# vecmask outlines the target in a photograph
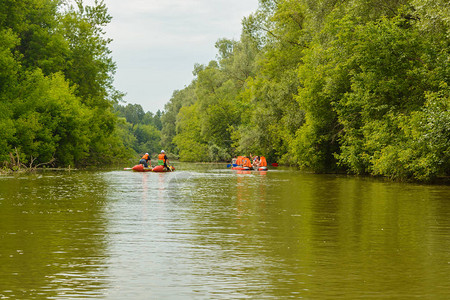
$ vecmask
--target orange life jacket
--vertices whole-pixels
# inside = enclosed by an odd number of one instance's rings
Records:
[[[242,161],[244,157],[242,156],[238,156],[236,162],[237,165],[242,165]]]
[[[250,159],[249,159],[245,157],[242,159],[243,167],[246,167],[251,168],[252,166]]]
[[[263,156],[260,157],[260,162],[259,166],[262,167],[267,167],[267,162],[265,157]]]
[[[146,154],[142,157],[142,159],[149,160],[149,156],[150,155]]]
[[[164,165],[166,161],[165,159],[165,155],[164,153],[160,153],[158,156],[158,164],[160,165]]]

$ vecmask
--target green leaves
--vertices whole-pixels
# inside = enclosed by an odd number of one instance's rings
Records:
[[[79,162],[87,156],[90,139],[88,124],[91,114],[89,110],[81,104],[79,99],[73,95],[73,90],[65,80],[62,74],[55,74],[50,77],[44,76],[40,70],[30,73],[26,73],[26,77],[21,83],[18,93],[22,97],[15,100],[13,113],[14,117],[15,136],[11,143],[25,156],[22,160],[26,162],[35,159],[37,163],[47,162],[55,158],[59,164],[73,164]],[[69,148],[70,152],[66,153]]]
[[[180,160],[204,160],[208,161],[227,160],[231,157],[232,147],[232,133],[241,121],[242,113],[245,107],[241,100],[241,92],[245,89],[247,80],[255,71],[256,67],[255,60],[257,53],[257,47],[253,40],[243,36],[239,42],[223,39],[218,41],[216,45],[219,51],[220,61],[212,61],[206,66],[196,65],[194,73],[197,77],[190,86],[181,91],[176,91],[171,100],[166,106],[166,111],[162,117],[163,126],[162,131],[162,143],[164,147],[180,154]]]
[[[103,38],[103,28],[111,19],[103,2],[97,2],[92,6],[83,6],[81,0],[77,8],[64,6],[66,2],[45,0],[15,1],[4,0],[0,8],[0,130],[2,129],[0,146],[0,161],[6,161],[11,150],[16,149],[21,156],[21,162],[34,166],[52,161],[59,166],[105,163],[108,159],[113,160],[124,156],[124,147],[115,131],[117,117],[111,112],[112,104],[120,95],[112,86],[112,75],[116,67],[110,57],[110,50],[106,47],[111,40]]]
[[[268,0],[260,2],[260,8],[253,14],[243,20],[243,33],[239,41],[220,39],[216,45],[219,52],[218,59],[206,66],[196,65],[193,82],[183,90],[175,92],[163,115],[162,144],[178,152],[183,160],[209,160],[226,159],[226,153],[235,154],[261,153],[270,159],[310,169],[317,172],[343,172],[390,177],[394,179],[429,181],[439,176],[449,175],[449,144],[448,87],[450,75],[449,40],[448,4],[444,1],[419,0],[319,1]]]
[[[342,67],[347,71],[349,85],[344,89],[345,93],[335,100],[333,108],[338,113],[338,122],[344,126],[340,136],[340,153],[336,155],[341,166],[348,167],[352,173],[370,173],[376,175],[385,175],[402,179],[414,178],[428,181],[433,175],[420,175],[413,172],[409,163],[418,153],[414,142],[409,141],[407,134],[403,130],[406,116],[414,116],[424,105],[426,91],[437,89],[434,81],[430,79],[437,75],[427,54],[433,47],[428,40],[420,37],[419,32],[403,26],[405,19],[398,17],[390,19],[383,18],[378,21],[356,26],[353,28],[345,27],[340,35],[340,39],[332,43],[332,51],[337,47],[351,47],[342,58],[331,60],[337,63],[337,69]],[[425,165],[423,159],[420,164]]]
[[[201,126],[197,109],[199,105],[195,104],[194,105],[182,107],[177,116],[177,134],[173,140],[176,146],[180,149],[179,154],[182,161],[205,161],[207,150],[207,143],[202,138],[200,134]]]
[[[443,83],[439,92],[427,92],[425,105],[418,111],[412,112],[409,116],[401,115],[396,118],[400,132],[394,139],[394,143],[380,149],[373,158],[373,174],[386,175],[395,178],[411,179],[411,178],[422,181],[429,181],[439,176],[449,171],[450,163],[450,90],[447,84]]]

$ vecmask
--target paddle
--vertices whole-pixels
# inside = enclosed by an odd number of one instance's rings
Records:
[[[272,163],[271,165],[274,167],[278,167],[278,163]]]
[[[228,163],[227,168],[231,167],[231,166],[235,167],[239,166],[236,164],[229,164]]]

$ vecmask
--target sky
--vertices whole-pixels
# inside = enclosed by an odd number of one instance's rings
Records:
[[[114,41],[108,46],[112,52],[112,57],[117,66],[114,83],[117,90],[126,93],[124,100],[128,103],[141,105],[145,111],[155,112],[163,109],[175,90],[180,90],[189,85],[193,78],[192,72],[196,63],[205,64],[216,58],[217,50],[214,46],[218,39],[223,38],[239,40],[242,28],[241,20],[257,10],[258,6],[258,0],[110,0],[104,0],[109,12],[113,19],[106,29],[106,35]],[[91,1],[83,1],[88,5]]]

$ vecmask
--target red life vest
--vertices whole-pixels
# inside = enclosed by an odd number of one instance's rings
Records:
[[[267,162],[265,157],[263,156],[260,157],[260,162],[259,167],[267,167]]]
[[[246,167],[251,168],[252,166],[250,159],[249,159],[245,157],[242,159],[243,167]]]

